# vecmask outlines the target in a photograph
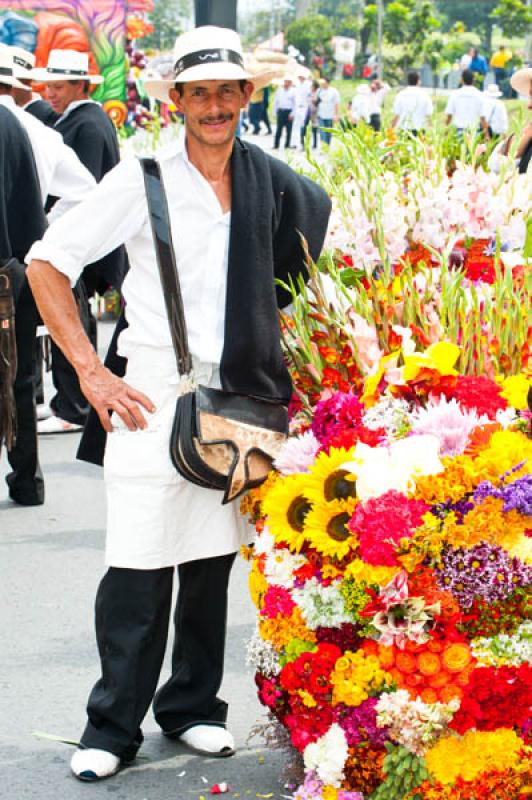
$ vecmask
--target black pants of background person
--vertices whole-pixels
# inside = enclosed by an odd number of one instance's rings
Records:
[[[56,393],[50,402],[50,407],[56,416],[76,425],[85,425],[89,410],[89,405],[81,390],[77,374],[58,346],[51,340],[52,378]],[[96,332],[96,321],[92,315],[90,308],[87,291],[82,278],[77,284],[74,292],[83,326],[95,349],[97,349]]]
[[[8,460],[12,470],[6,477],[10,497],[16,502],[22,505],[39,505],[44,503],[44,482],[38,458],[36,415],[34,388],[34,359],[38,313],[25,273],[24,266],[12,260],[11,267],[15,299],[15,322],[17,357],[17,370],[14,391],[17,414],[17,436],[15,445],[8,453]]]
[[[277,123],[274,144],[274,149],[278,149],[279,147],[283,129],[286,129],[285,147],[289,149],[291,141],[292,126],[291,111],[287,109],[279,109],[277,112]]]
[[[377,132],[381,132],[381,114],[379,113],[374,113],[370,115],[370,119],[369,123],[372,128]]]
[[[184,563],[178,567],[179,587],[174,619],[175,629],[171,677],[155,694],[166,646],[171,605],[174,569],[141,570],[110,568],[101,582],[96,599],[96,633],[103,675],[91,692],[87,707],[88,723],[81,739],[81,747],[103,749],[118,756],[125,762],[132,761],[143,739],[140,726],[152,700],[155,718],[165,734],[178,735],[197,723],[224,726],[227,714],[227,704],[217,697],[223,674],[227,609],[227,590],[230,573],[236,554]]]
[[[262,123],[263,121],[265,125],[267,130],[267,134],[271,135],[272,131],[268,111],[268,103],[264,101],[263,105],[260,120]]]

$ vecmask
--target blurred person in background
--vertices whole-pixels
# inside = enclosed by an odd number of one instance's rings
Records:
[[[410,71],[407,77],[407,87],[403,89],[396,95],[393,106],[393,114],[392,127],[409,131],[415,135],[424,131],[433,112],[433,105],[429,95],[419,87],[420,79],[419,73],[415,71]]]

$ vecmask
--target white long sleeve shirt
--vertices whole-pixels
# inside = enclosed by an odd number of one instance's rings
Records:
[[[402,129],[420,131],[424,129],[427,123],[427,119],[433,114],[433,105],[429,96],[424,90],[417,86],[409,86],[399,92],[394,100],[393,111],[394,115],[398,117],[398,127]]]
[[[74,151],[64,143],[61,135],[27,112],[17,106],[12,96],[3,94],[0,97],[0,103],[15,115],[26,131],[30,140],[35,160],[43,203],[49,194],[60,198],[48,216],[49,221],[59,218],[68,210],[83,200],[96,185],[95,179],[81,162]]]
[[[141,167],[137,159],[133,158],[122,162],[105,175],[86,200],[51,225],[40,242],[34,244],[26,258],[48,261],[74,284],[85,266],[96,261],[122,243],[126,244],[131,266],[122,286],[129,326],[120,336],[119,353],[128,358],[138,346],[172,347],[167,316],[154,248]],[[225,305],[230,227],[230,212],[224,214],[210,184],[190,162],[184,149],[159,157],[167,197],[173,241],[182,293],[191,354],[204,363],[220,364],[224,339]]]
[[[274,100],[274,104],[273,109],[275,114],[280,110],[287,110],[291,113],[294,114],[296,110],[296,90],[292,87],[286,90],[284,87],[280,87],[276,92]]]

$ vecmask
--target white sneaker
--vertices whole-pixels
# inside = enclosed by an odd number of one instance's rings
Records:
[[[36,408],[37,414],[37,420],[39,421],[44,420],[49,418],[53,413],[50,407],[46,402],[42,404],[38,404]]]
[[[72,772],[79,780],[86,781],[95,781],[109,777],[115,774],[119,771],[121,764],[120,759],[115,755],[105,750],[87,748],[89,749],[78,749],[72,757],[70,765]]]
[[[203,725],[199,724],[190,728],[178,737],[179,741],[186,745],[197,753],[213,757],[228,757],[234,755],[235,751],[235,744],[233,736],[223,727],[212,725]]]
[[[39,421],[37,425],[37,430],[38,434],[56,434],[78,432],[82,430],[83,426],[78,424],[71,423],[55,415],[49,416],[49,418]]]

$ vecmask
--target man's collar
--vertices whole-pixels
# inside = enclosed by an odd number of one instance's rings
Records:
[[[69,116],[72,111],[81,106],[88,103],[95,103],[90,98],[86,98],[81,100],[71,102],[61,116],[54,125],[56,125],[63,121],[65,118]]]

